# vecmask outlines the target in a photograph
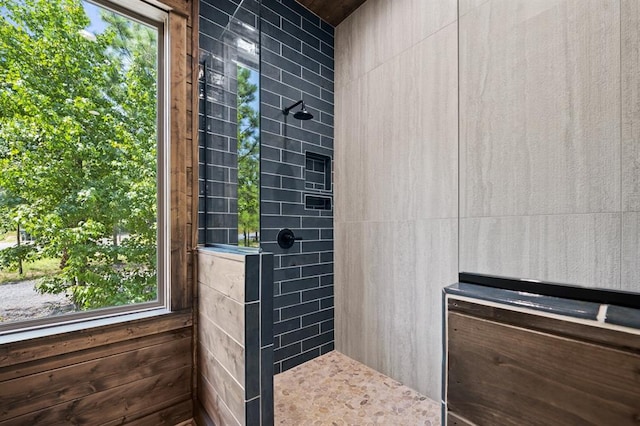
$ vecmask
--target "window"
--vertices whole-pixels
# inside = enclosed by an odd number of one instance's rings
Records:
[[[165,51],[167,14],[145,3],[128,0],[121,6],[77,0],[0,0],[0,206],[0,331],[68,319],[107,315],[128,311],[155,308],[166,305],[165,288],[168,282],[168,168]]]

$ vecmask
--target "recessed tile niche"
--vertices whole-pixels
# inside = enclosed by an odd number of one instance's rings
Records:
[[[305,204],[305,209],[312,210],[332,210],[332,204],[331,196],[325,194],[331,192],[332,185],[331,178],[331,157],[312,152],[307,151],[305,154],[305,190],[315,192],[319,192],[322,194],[305,194],[304,198]]]

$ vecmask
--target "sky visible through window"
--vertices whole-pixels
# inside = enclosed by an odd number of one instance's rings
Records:
[[[91,22],[91,23],[87,28],[88,31],[95,35],[102,33],[106,27],[106,23],[102,20],[100,12],[101,8],[90,2],[82,1],[85,11]]]

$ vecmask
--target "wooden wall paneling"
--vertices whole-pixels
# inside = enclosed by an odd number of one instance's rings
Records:
[[[581,340],[586,342],[608,346],[612,348],[640,353],[640,335],[633,335],[620,331],[603,328],[551,318],[533,314],[528,314],[514,311],[450,298],[448,302],[448,310],[497,322],[552,334]]]
[[[479,425],[509,424],[522,426],[527,425],[637,425],[640,413],[640,387],[638,381],[640,366],[640,355],[583,342],[497,323],[456,313],[449,313],[448,374],[448,389],[447,402],[449,410]]]
[[[191,366],[190,352],[191,338],[187,337],[178,341],[151,346],[76,364],[48,370],[35,374],[3,382],[0,388],[0,400],[3,404],[0,408],[0,422],[41,408],[55,405],[86,396],[128,383],[133,382],[171,370]]]
[[[120,418],[139,411],[144,411],[147,407],[162,403],[168,400],[177,399],[190,400],[190,384],[191,366],[169,371],[119,386],[100,392],[93,393],[89,396],[49,407],[4,421],[0,421],[0,426],[12,425],[43,424],[53,425],[58,424],[99,424]]]
[[[41,338],[0,345],[0,364],[2,368],[20,363],[54,356],[91,348],[111,343],[133,339],[191,326],[192,321],[190,313],[159,316],[133,322],[83,330],[66,334],[49,336]]]
[[[187,280],[186,268],[187,262],[187,250],[185,230],[187,193],[186,166],[185,156],[186,142],[186,58],[187,18],[171,12],[169,22],[170,39],[171,99],[171,106],[170,119],[171,123],[170,146],[171,169],[170,176],[171,194],[170,198],[171,222],[170,226],[171,234],[171,310],[182,310],[190,307],[190,286]]]
[[[159,425],[175,426],[179,424],[191,424],[189,423],[184,423],[184,419],[191,419],[192,415],[192,400],[182,400],[177,402],[169,407],[157,409],[154,407],[150,407],[151,414],[141,415],[143,413],[138,413],[121,418],[114,421],[103,424],[102,426],[115,426],[123,424],[133,423],[137,426],[161,426]]]
[[[469,422],[461,417],[456,415],[453,413],[447,413],[447,426],[474,426],[473,423]]]
[[[171,8],[171,12],[175,14],[179,14],[185,17],[189,16],[192,10],[191,0],[158,0],[162,3]]]
[[[185,328],[149,336],[142,338],[136,338],[102,346],[88,350],[83,350],[67,354],[64,354],[0,368],[0,383],[25,376],[39,373],[44,371],[57,369],[68,365],[77,364],[121,353],[140,349],[146,346],[152,346],[176,341],[186,338],[192,338],[192,330],[189,328]]]
[[[336,1],[316,0],[296,0],[301,4],[332,25],[336,26],[366,1],[364,0],[340,0]]]

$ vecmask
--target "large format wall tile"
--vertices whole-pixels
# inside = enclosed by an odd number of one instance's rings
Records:
[[[439,394],[439,368],[441,360],[441,293],[444,286],[457,280],[457,219],[431,219],[418,221],[349,223],[337,224],[336,231],[345,235],[336,246],[337,258],[348,257],[350,262],[338,262],[336,270],[337,283],[336,294],[337,350],[359,360],[417,390],[436,399]]]
[[[640,292],[640,213],[634,212],[623,213],[622,230],[622,258],[621,289],[629,291]]]
[[[534,279],[616,289],[620,287],[620,261],[621,219],[619,213],[598,214],[525,216],[474,218],[461,218],[460,223],[460,271],[483,273],[502,276]]]
[[[457,156],[457,49],[456,2],[448,0],[369,0],[336,29],[336,213],[336,284],[336,346],[338,350],[434,398],[439,400],[441,353],[441,288],[456,280],[457,252]]]
[[[532,1],[494,0],[483,4],[460,18],[460,127],[461,215],[465,217],[599,212],[620,211],[620,10],[618,0],[546,0]]]
[[[457,0],[369,0],[337,27],[336,32],[336,86],[340,87],[367,73],[456,20]]]
[[[640,63],[640,33],[638,29],[640,25],[640,3],[636,0],[621,0],[622,45],[621,58],[622,111],[622,189],[623,211],[640,211]]]
[[[338,141],[344,141],[336,145],[336,221],[383,220],[409,220],[452,217],[457,215],[457,183],[457,60],[456,53],[457,37],[455,25],[450,25],[373,70],[361,78],[347,84],[340,90],[336,123]]]
[[[458,0],[458,16],[460,17],[470,12],[474,9],[491,0]]]

